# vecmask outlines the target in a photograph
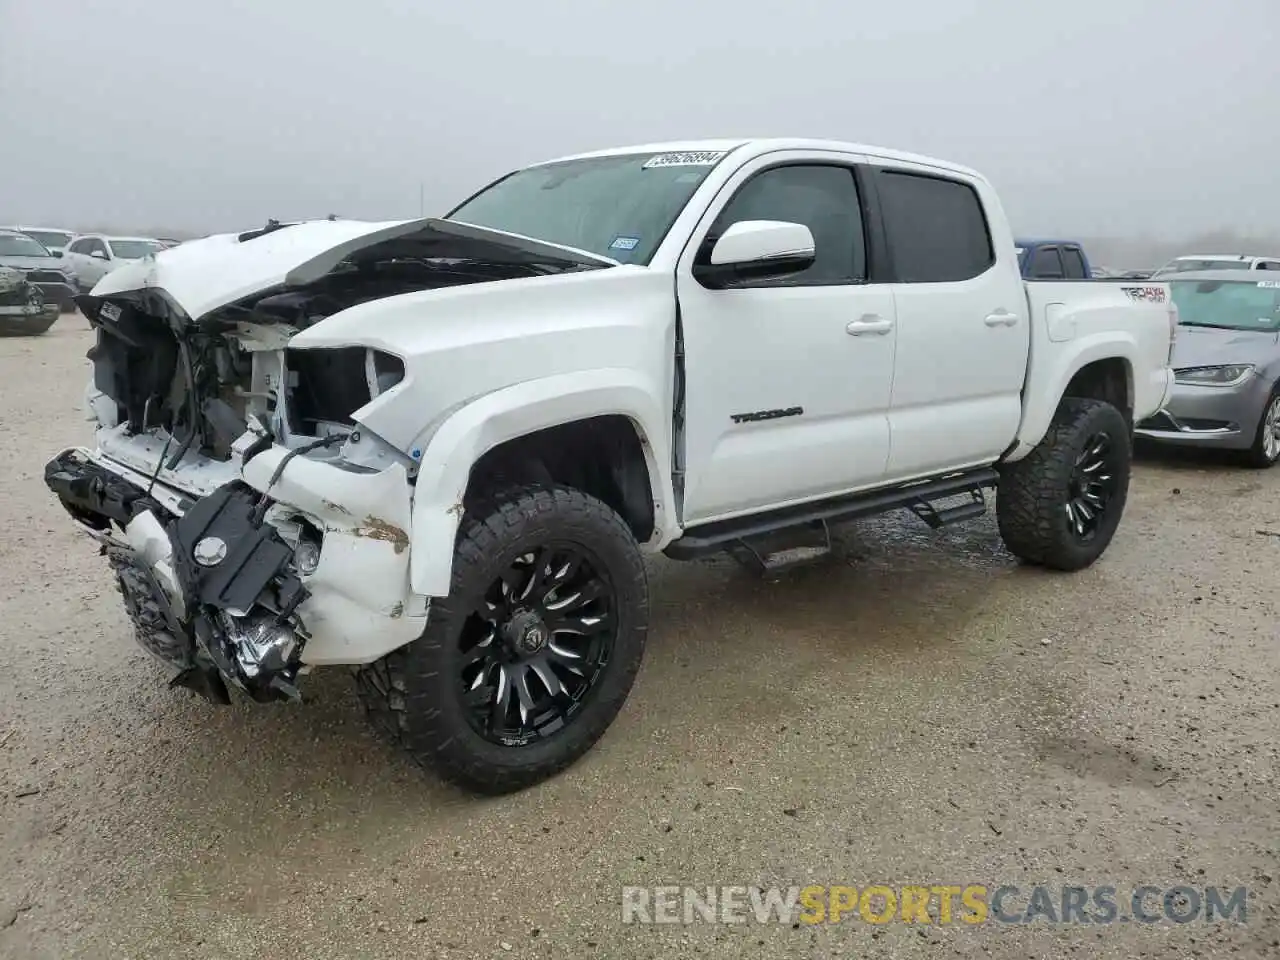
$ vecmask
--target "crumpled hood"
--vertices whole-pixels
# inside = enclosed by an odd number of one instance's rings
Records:
[[[1275,358],[1279,352],[1280,336],[1276,332],[1236,330],[1183,325],[1178,327],[1171,364],[1174,368],[1249,363],[1261,365]]]
[[[614,266],[619,262],[564,246],[443,219],[427,218],[418,220],[373,222],[349,220],[312,221],[283,226],[265,233],[215,235],[160,251],[151,257],[123,265],[104,276],[94,288],[91,296],[102,297],[150,288],[162,288],[193,322],[220,308],[271,289],[305,285],[325,275],[345,259],[365,247],[413,234],[439,250],[440,258],[472,259]]]

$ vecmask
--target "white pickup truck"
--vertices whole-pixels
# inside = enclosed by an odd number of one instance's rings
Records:
[[[443,218],[391,223],[313,221],[197,240],[112,272],[80,303],[98,333],[87,403],[97,429],[94,447],[65,450],[48,464],[45,481],[110,559],[141,644],[176,670],[174,681],[225,703],[233,686],[260,700],[296,697],[299,676],[317,665],[353,665],[369,712],[421,762],[475,792],[511,792],[553,775],[590,749],[620,710],[640,665],[650,613],[644,553],[686,558],[726,549],[759,567],[822,550],[831,522],[906,507],[934,526],[979,515],[994,487],[999,530],[1012,554],[1045,567],[1074,571],[1095,561],[1113,538],[1126,501],[1133,423],[1162,407],[1176,314],[1161,283],[1023,282],[1006,214],[983,176],[950,163],[864,146],[801,139],[644,145],[561,159],[516,171],[483,189]]]

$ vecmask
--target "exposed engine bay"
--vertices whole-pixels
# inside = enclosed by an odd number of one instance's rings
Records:
[[[278,284],[192,319],[160,285],[78,298],[78,305],[96,331],[87,404],[97,431],[97,450],[68,449],[46,466],[46,482],[111,563],[140,643],[177,672],[171,683],[188,687],[216,702],[229,702],[228,682],[258,700],[295,699],[311,622],[334,623],[349,613],[398,620],[414,615],[403,604],[409,506],[417,467],[409,455],[362,433],[352,416],[406,377],[402,358],[360,345],[291,350],[290,338],[332,316],[366,302],[455,285],[497,281],[592,266],[487,244],[479,249],[490,256],[450,255],[437,232],[424,229],[360,247],[303,285]],[[377,601],[344,592],[344,571],[358,568],[383,586]],[[288,471],[324,469],[316,494],[289,490]],[[293,227],[274,223],[234,239],[242,246]],[[251,483],[249,474],[269,463],[266,479]],[[332,586],[326,596],[317,596],[316,584]]]

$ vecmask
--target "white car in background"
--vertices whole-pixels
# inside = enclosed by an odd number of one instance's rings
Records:
[[[109,236],[98,234],[76,236],[65,249],[64,256],[68,265],[73,269],[82,292],[88,292],[105,275],[118,267],[144,259],[164,248],[161,242],[153,238]]]
[[[59,228],[39,227],[3,226],[0,230],[21,233],[37,241],[52,253],[58,255],[65,250],[66,246],[76,235],[74,231]]]
[[[1151,274],[1151,279],[1160,279],[1177,273],[1219,270],[1257,270],[1280,271],[1280,258],[1234,254],[1220,255],[1188,255],[1176,257]]]

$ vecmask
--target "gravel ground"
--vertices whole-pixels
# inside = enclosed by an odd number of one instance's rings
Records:
[[[1280,551],[1280,471],[1261,474],[1209,459],[1168,458],[1139,465],[1121,532],[1103,561],[1076,576],[1022,569],[1003,552],[990,520],[938,534],[894,517],[845,530],[840,559],[763,584],[729,563],[653,563],[654,623],[646,664],[625,711],[596,749],[567,774],[521,795],[488,801],[465,797],[422,774],[371,735],[341,670],[312,676],[304,706],[217,708],[165,687],[163,671],[133,644],[104,563],[58,508],[41,480],[48,456],[89,436],[80,409],[90,335],[76,315],[36,339],[0,339],[0,515],[0,956],[17,958],[484,957],[998,956],[1199,957],[1280,955],[1280,792],[1276,785],[1280,676],[1275,580]],[[1100,885],[1172,885],[1249,887],[1248,923],[873,925],[854,919],[837,925],[623,925],[622,884],[877,884]]]

